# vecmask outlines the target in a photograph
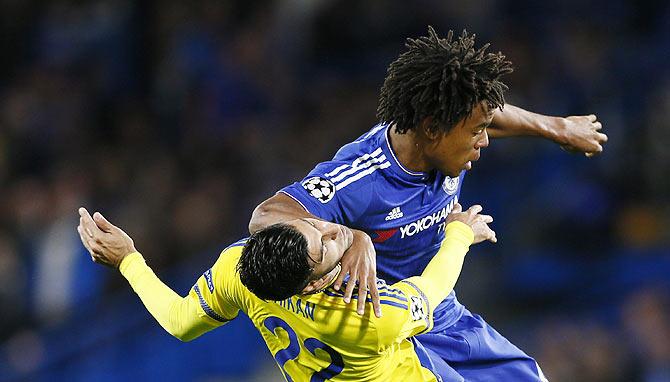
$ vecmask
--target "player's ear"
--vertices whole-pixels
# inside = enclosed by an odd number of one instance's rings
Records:
[[[432,116],[428,116],[423,119],[420,124],[419,128],[421,132],[421,135],[425,137],[429,141],[434,141],[438,139],[440,134],[438,130],[434,128],[434,120]]]
[[[308,294],[312,293],[321,289],[325,286],[328,281],[328,274],[326,274],[321,277],[321,278],[310,281],[305,287],[302,292],[302,294]]]

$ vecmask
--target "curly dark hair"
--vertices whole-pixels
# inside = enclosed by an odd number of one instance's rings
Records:
[[[244,247],[237,268],[242,283],[254,294],[261,299],[276,301],[283,300],[301,292],[310,280],[313,270],[307,260],[308,256],[307,241],[304,235],[290,225],[279,223],[267,227],[251,235]]]
[[[439,38],[433,27],[428,26],[428,35],[416,39],[408,38],[405,45],[407,50],[389,65],[385,81],[381,89],[377,115],[382,123],[395,123],[397,133],[404,133],[417,127],[427,117],[433,117],[433,122],[429,130],[447,132],[458,122],[471,114],[473,109],[482,101],[486,101],[491,108],[501,108],[505,103],[503,93],[509,88],[499,79],[504,75],[513,72],[511,61],[506,61],[504,54],[485,53],[490,44],[474,50],[475,35],[470,35],[464,30],[460,37],[453,39],[453,30],[448,32],[446,39]]]

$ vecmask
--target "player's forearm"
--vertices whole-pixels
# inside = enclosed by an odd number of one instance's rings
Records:
[[[528,111],[510,104],[505,104],[503,110],[496,110],[492,123],[487,130],[490,138],[498,138],[518,136],[537,136],[556,141],[559,133],[559,129],[562,118],[558,117],[548,116]]]
[[[309,213],[297,202],[287,195],[282,193],[279,193],[266,200],[254,209],[249,225],[249,230],[251,234],[257,231],[273,224],[284,222],[295,219],[309,217],[315,217]]]
[[[168,333],[183,341],[189,341],[212,329],[212,325],[200,317],[196,303],[191,298],[183,298],[162,282],[146,264],[143,257],[138,251],[124,258],[119,268],[122,274],[126,278],[149,312]]]
[[[440,302],[444,300],[453,289],[461,272],[465,256],[474,240],[474,234],[471,228],[466,224],[459,222],[452,222],[447,225],[446,230],[445,237],[438,252],[429,263],[425,269],[415,282],[424,293],[428,301],[430,307],[434,309]]]

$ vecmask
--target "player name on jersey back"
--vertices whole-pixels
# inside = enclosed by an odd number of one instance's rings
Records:
[[[298,297],[294,296],[287,299],[273,302],[281,307],[302,317],[314,321],[314,316],[317,305],[314,303],[309,301],[305,301]]]

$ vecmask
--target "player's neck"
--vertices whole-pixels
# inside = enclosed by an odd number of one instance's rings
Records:
[[[401,165],[408,170],[415,172],[428,172],[434,168],[429,164],[424,155],[421,141],[412,130],[408,131],[404,134],[400,134],[396,132],[394,127],[392,127],[389,133],[390,144],[392,149]]]

